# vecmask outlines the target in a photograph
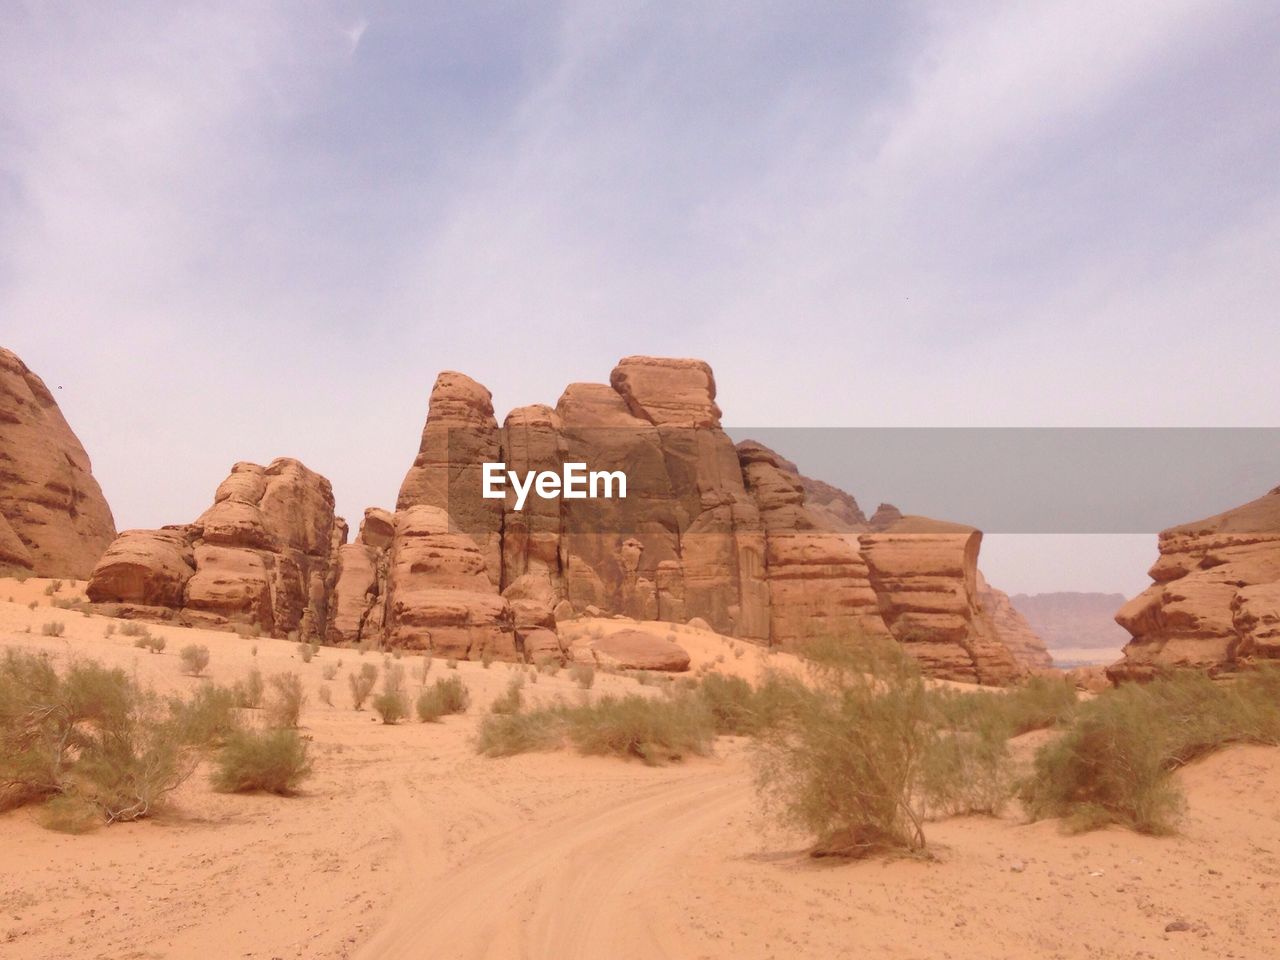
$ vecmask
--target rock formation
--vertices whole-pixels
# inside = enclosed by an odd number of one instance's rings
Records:
[[[213,505],[192,523],[155,530],[126,530],[109,546],[92,571],[87,589],[89,600],[111,615],[223,629],[242,624],[281,638],[295,632],[305,639],[320,639],[327,622],[327,600],[333,592],[332,556],[346,538],[346,523],[334,517],[334,501],[329,482],[294,459],[276,459],[268,467],[238,462],[216,491]]]
[[[1019,666],[1029,671],[1047,670],[1053,668],[1053,659],[1040,634],[1005,593],[991,586],[979,571],[978,576],[978,599],[982,614],[995,638],[1007,648]]]
[[[880,611],[890,632],[922,665],[927,674],[940,678],[988,684],[1006,684],[1027,672],[1001,640],[998,628],[984,611],[979,592],[977,561],[982,532],[962,525],[913,516],[902,516],[873,532],[860,535],[859,539]],[[889,513],[883,504],[876,515]]]
[[[1167,669],[1187,667],[1218,673],[1233,670],[1253,659],[1280,659],[1280,487],[1265,496],[1218,515],[1165,530],[1158,535],[1159,558],[1149,572],[1154,584],[1115,613],[1115,620],[1132,635],[1121,660],[1107,669],[1112,681],[1151,679]]]
[[[7,572],[84,579],[115,536],[114,520],[100,489],[92,475],[90,461],[45,384],[13,353],[0,347],[0,574]]]
[[[606,383],[575,383],[566,388],[555,407],[532,405],[514,409],[498,428],[489,391],[460,372],[441,373],[432,391],[419,451],[400,490],[391,545],[382,553],[359,542],[339,550],[329,635],[334,642],[350,642],[379,628],[390,646],[430,649],[452,656],[570,656],[556,638],[556,621],[566,616],[599,613],[681,622],[696,619],[723,633],[794,648],[814,634],[897,636],[934,674],[1001,684],[1044,662],[1042,648],[997,591],[980,598],[976,562],[980,534],[967,528],[907,517],[885,504],[869,522],[849,494],[800,474],[795,465],[756,442],[735,446],[721,427],[713,373],[703,361],[630,357],[621,360]],[[519,510],[509,485],[505,500],[481,497],[485,462],[501,462],[520,475],[584,462],[592,470],[625,472],[626,498],[552,499],[530,496]],[[1014,629],[1013,655],[1001,639],[1005,629]]]
[[[1010,597],[1012,604],[1051,650],[1117,650],[1127,642],[1130,634],[1115,622],[1114,615],[1127,600],[1121,593],[1063,592],[1017,594]]]

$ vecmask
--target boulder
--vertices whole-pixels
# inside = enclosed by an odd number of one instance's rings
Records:
[[[11,352],[0,347],[0,575],[7,570],[47,577],[86,578],[116,535],[112,514],[91,471],[90,459],[63,416],[53,396],[42,380]]]
[[[681,672],[689,669],[690,657],[687,651],[677,643],[645,631],[623,629],[593,641],[590,646],[598,662],[622,669]]]

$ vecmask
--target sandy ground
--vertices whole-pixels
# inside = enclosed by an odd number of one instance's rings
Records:
[[[1067,837],[1055,823],[966,817],[929,825],[935,861],[814,862],[804,855],[802,838],[773,829],[757,812],[747,742],[721,738],[714,757],[662,768],[555,752],[492,761],[475,756],[471,742],[481,713],[512,675],[504,664],[458,666],[476,698],[470,714],[441,724],[384,726],[351,708],[344,677],[359,653],[327,649],[304,665],[292,643],[167,627],[164,654],[138,652],[126,636],[104,636],[105,619],[49,608],[43,581],[0,581],[0,645],[47,650],[61,659],[80,654],[132,669],[160,690],[187,690],[200,682],[181,675],[176,650],[189,641],[209,646],[213,680],[230,683],[257,663],[265,674],[289,669],[303,676],[310,696],[303,727],[314,743],[315,774],[300,797],[226,796],[211,791],[203,769],[179,790],[168,812],[152,820],[70,837],[40,828],[29,808],[0,815],[0,956],[7,958],[534,958],[644,958],[1076,958],[1273,957],[1280,935],[1280,751],[1248,747],[1222,752],[1181,773],[1191,805],[1180,837],[1147,839],[1118,829]],[[721,637],[678,630],[698,662],[750,674],[766,659],[749,647],[740,658]],[[563,673],[525,688],[533,699],[581,695]],[[330,708],[317,699],[324,667],[342,658]],[[647,690],[628,678],[600,675],[595,691]],[[42,637],[39,625],[55,618],[67,625],[64,639]],[[1032,734],[1017,746],[1026,754],[1044,734]],[[437,660],[430,679],[447,673]],[[1165,932],[1177,920],[1190,929]]]

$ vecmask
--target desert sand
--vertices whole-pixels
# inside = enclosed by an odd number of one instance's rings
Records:
[[[779,958],[1272,957],[1280,937],[1280,915],[1270,908],[1280,890],[1280,750],[1234,747],[1180,772],[1190,805],[1179,836],[1152,839],[1116,828],[1070,837],[1054,821],[1026,824],[1014,808],[1000,818],[957,818],[929,825],[932,860],[813,861],[805,853],[805,838],[775,828],[761,811],[753,788],[749,742],[721,737],[712,757],[659,768],[559,751],[497,760],[476,756],[471,742],[482,714],[514,673],[508,664],[457,664],[474,697],[470,713],[434,724],[381,725],[370,711],[352,711],[344,677],[352,666],[382,655],[326,647],[307,665],[287,641],[162,626],[168,648],[156,656],[134,648],[127,636],[104,636],[107,618],[50,608],[44,579],[0,580],[0,646],[47,651],[61,661],[80,655],[127,668],[160,691],[188,691],[201,681],[181,674],[176,651],[191,641],[209,646],[211,679],[227,684],[251,670],[298,672],[309,692],[302,730],[312,741],[316,772],[298,797],[220,795],[210,788],[204,768],[186,783],[160,817],[71,837],[42,828],[30,807],[0,814],[0,955],[9,958],[536,958]],[[675,628],[694,662],[753,677],[767,666],[795,669],[795,661],[710,632]],[[525,687],[529,699],[582,696],[563,672]],[[592,692],[653,692],[630,678],[600,674]],[[331,708],[319,702],[323,668],[340,659]],[[635,621],[575,621],[568,629],[635,629]],[[1024,759],[1048,735],[1040,731],[1015,744]],[[42,637],[39,626],[53,619],[66,624],[63,638]],[[57,597],[75,597],[84,584],[68,581]],[[419,659],[404,657],[413,682]],[[448,673],[436,659],[430,679]]]

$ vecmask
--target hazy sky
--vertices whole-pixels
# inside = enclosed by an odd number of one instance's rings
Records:
[[[0,338],[49,382],[90,454],[121,529],[194,519],[233,462],[293,455],[332,479],[341,512],[356,520],[366,504],[390,505],[414,452],[435,373],[460,368],[492,388],[498,409],[557,398],[568,381],[605,379],[616,359],[631,352],[703,357],[715,367],[726,423],[748,426],[939,425],[1276,425],[1280,415],[1280,4],[1260,2],[865,3],[521,4],[263,2],[63,4],[9,0],[0,7]],[[984,563],[992,580],[1011,590],[1091,586],[1132,591],[1155,554],[1151,539],[1052,550],[992,542]]]

